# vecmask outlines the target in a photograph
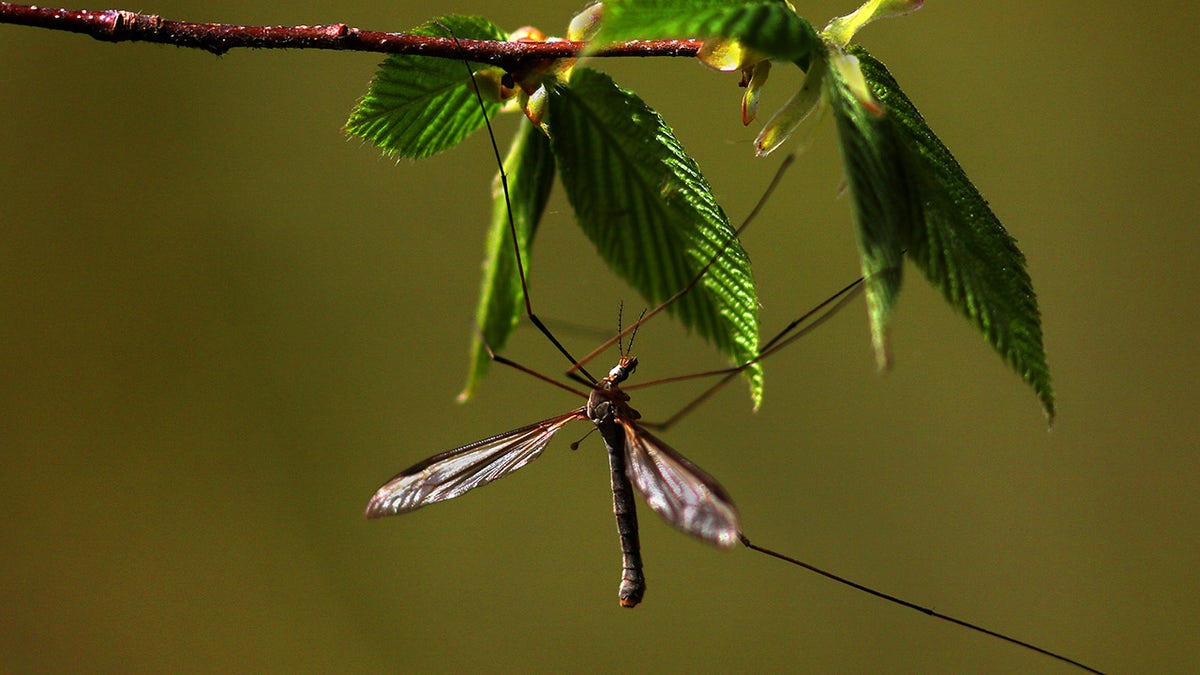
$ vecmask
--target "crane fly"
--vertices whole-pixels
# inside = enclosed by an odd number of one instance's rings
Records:
[[[652,510],[681,531],[723,549],[730,549],[738,543],[740,531],[737,511],[727,491],[710,475],[636,422],[642,416],[629,405],[630,396],[619,387],[637,368],[637,358],[623,353],[615,367],[590,390],[586,404],[574,410],[436,455],[402,471],[374,494],[366,509],[368,519],[407,512],[460,495],[520,469],[539,456],[556,433],[573,421],[590,420],[601,434],[609,451],[614,505],[623,552],[623,570],[618,599],[623,607],[635,607],[646,590],[639,548],[636,512],[629,484],[636,487]]]
[[[453,498],[521,469],[539,456],[559,430],[574,421],[591,420],[603,438],[609,457],[614,508],[623,555],[623,573],[618,595],[621,606],[635,607],[644,595],[645,581],[642,569],[633,487],[642,494],[649,507],[675,528],[721,549],[732,549],[739,541],[753,548],[742,534],[737,510],[730,495],[717,480],[637,422],[642,415],[629,404],[630,397],[620,386],[637,369],[638,359],[630,354],[637,326],[648,317],[645,313],[632,327],[628,350],[620,345],[624,330],[614,337],[620,356],[617,364],[586,393],[552,379],[493,353],[492,358],[587,399],[586,404],[570,411],[435,455],[400,472],[376,491],[367,505],[366,516],[371,519],[413,511],[427,505]],[[658,427],[667,428],[751,364],[769,356],[823,323],[854,297],[862,282],[859,278],[793,322],[764,345],[757,358],[740,366],[658,381],[650,384],[724,374],[723,378]]]

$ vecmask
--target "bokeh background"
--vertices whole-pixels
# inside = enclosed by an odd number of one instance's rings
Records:
[[[517,372],[494,371],[475,401],[459,406],[494,165],[484,136],[424,163],[392,162],[339,130],[381,57],[355,53],[236,51],[225,56],[0,25],[0,670],[12,672],[213,671],[554,671],[1071,672],[1048,659],[880,601],[744,550],[721,554],[678,534],[641,509],[649,594],[634,612],[616,606],[619,561],[603,450],[594,438],[573,454],[562,436],[535,465],[486,489],[402,518],[367,523],[360,514],[372,490],[398,470],[433,453],[568,409],[578,402]],[[751,538],[905,598],[1048,647],[1112,672],[1193,672],[1200,667],[1200,372],[1196,350],[1198,280],[1197,9],[1190,3],[932,2],[916,15],[870,26],[858,39],[887,64],[1021,243],[1038,289],[1061,418],[1048,432],[1034,396],[912,270],[894,326],[895,370],[875,373],[861,302],[768,364],[766,404],[754,414],[741,386],[730,387],[667,437],[735,494]],[[858,274],[833,129],[828,124],[745,239],[759,279],[765,329],[778,327]],[[734,80],[684,59],[598,63],[660,110],[701,164],[732,219],[744,217],[778,163],[752,159]],[[530,22],[558,34],[578,7],[572,3],[158,2],[130,8],[188,20],[281,24],[341,22],[395,31],[447,12],[485,14],[509,29]],[[536,246],[533,295],[541,315],[611,332],[619,305],[643,302],[607,271],[577,229],[558,190]],[[719,356],[669,323],[656,320],[639,334],[642,379],[717,366]],[[507,353],[549,373],[564,365],[533,330],[521,330]],[[695,387],[678,385],[639,392],[634,404],[649,418],[666,417]],[[799,10],[818,26],[854,3],[806,2]],[[598,341],[588,330],[564,329],[564,340],[581,352]],[[794,82],[782,77],[769,88],[765,107],[781,104]],[[519,120],[498,122],[502,143]]]

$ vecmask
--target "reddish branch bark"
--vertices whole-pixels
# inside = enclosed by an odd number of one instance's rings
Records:
[[[122,10],[73,10],[0,2],[0,23],[23,25],[84,34],[105,42],[140,41],[202,49],[218,55],[235,48],[292,49],[321,49],[419,55],[470,60],[511,68],[526,61],[578,56],[584,44],[572,42],[537,43],[464,40],[362,30],[342,24],[311,26],[248,26],[167,20],[161,17]],[[604,48],[592,56],[694,56],[701,45],[699,40],[662,40],[658,41],[633,41]]]

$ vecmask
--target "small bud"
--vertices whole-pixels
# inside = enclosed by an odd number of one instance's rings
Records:
[[[526,116],[533,124],[546,131],[546,126],[544,118],[547,110],[549,97],[548,91],[545,87],[541,87],[525,98],[523,109]]]
[[[591,40],[599,30],[603,11],[603,4],[598,2],[588,6],[571,20],[567,33],[567,39],[571,41],[582,42]]]
[[[754,63],[747,63],[749,56],[744,47],[737,40],[721,38],[707,40],[702,44],[697,54],[697,58],[706,65],[721,72],[730,72],[752,66]]]
[[[546,42],[547,36],[544,32],[537,28],[532,26],[523,26],[510,33],[508,40],[518,42]]]
[[[765,60],[753,67],[751,76],[746,86],[746,91],[743,97],[742,108],[742,120],[744,125],[748,125],[754,120],[756,116],[762,88],[766,81],[771,69],[771,61]]]
[[[497,103],[502,102],[512,97],[513,93],[511,89],[504,86],[506,74],[503,70],[493,67],[486,67],[474,73],[474,82],[478,89],[480,95],[486,102]]]

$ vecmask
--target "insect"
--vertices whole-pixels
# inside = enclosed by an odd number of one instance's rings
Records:
[[[717,480],[638,423],[642,415],[629,404],[630,396],[619,386],[635,371],[639,361],[630,354],[637,326],[649,316],[645,315],[631,329],[629,348],[620,347],[621,330],[616,338],[620,359],[605,377],[593,383],[588,394],[531,371],[498,355],[492,355],[499,362],[524,370],[587,399],[586,404],[574,410],[436,455],[403,470],[375,492],[365,511],[369,519],[413,511],[426,505],[450,499],[516,471],[538,457],[553,438],[565,426],[574,421],[591,420],[604,440],[609,457],[614,505],[623,554],[623,573],[618,595],[621,606],[634,607],[640,602],[645,591],[632,486],[642,494],[650,508],[675,528],[722,549],[730,549],[743,539],[736,508],[728,493]],[[764,346],[755,362],[778,351],[828,319],[850,300],[862,283],[859,279],[789,325]],[[722,374],[727,377],[715,384],[659,427],[671,425],[749,365],[744,365],[665,381]],[[795,329],[815,316],[802,330]]]
[[[614,504],[623,555],[623,573],[618,595],[621,606],[635,607],[646,591],[639,547],[636,513],[630,483],[642,494],[650,508],[676,528],[725,550],[736,545],[740,532],[738,513],[728,493],[717,481],[677,451],[639,425],[640,414],[628,404],[630,397],[619,386],[637,369],[637,358],[623,352],[617,364],[591,388],[586,404],[568,412],[439,454],[407,468],[379,489],[369,502],[366,512],[368,519],[402,513],[454,497],[518,470],[539,456],[558,431],[573,421],[590,420],[602,435],[609,454]]]

